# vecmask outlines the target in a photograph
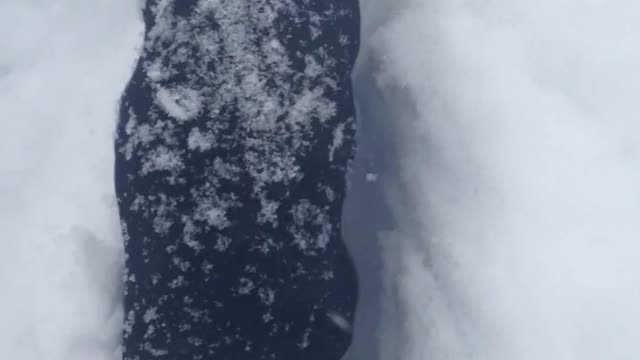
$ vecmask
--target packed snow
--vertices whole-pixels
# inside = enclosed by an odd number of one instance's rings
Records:
[[[640,3],[631,1],[521,0],[407,0],[393,7],[389,2],[368,0],[364,7],[371,18],[365,46],[376,67],[377,85],[397,115],[387,125],[399,139],[400,175],[389,183],[389,194],[399,229],[382,237],[386,260],[387,292],[382,351],[385,360],[463,359],[518,360],[535,359],[636,359],[640,324],[640,240],[640,132],[638,100],[640,93],[640,48],[635,44],[640,36]],[[404,108],[408,98],[413,109]]]
[[[0,263],[0,281],[3,289],[0,310],[0,358],[20,360],[92,360],[115,359],[122,326],[120,276],[122,249],[113,190],[113,137],[118,99],[133,68],[143,29],[135,1],[115,0],[14,1],[0,0],[0,200],[0,221],[3,259]]]

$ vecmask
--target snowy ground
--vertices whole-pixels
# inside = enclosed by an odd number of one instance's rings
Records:
[[[0,282],[2,286],[2,305],[0,309],[0,358],[14,360],[94,360],[113,359],[121,327],[119,278],[121,249],[112,185],[112,138],[117,100],[131,72],[142,28],[133,0],[92,0],[24,1],[0,0],[0,158],[0,222],[3,260],[0,264]]]
[[[640,130],[637,101],[640,90],[640,48],[634,45],[640,35],[640,3],[624,0],[599,1],[555,0],[363,0],[365,61],[375,68],[380,93],[387,100],[389,142],[398,144],[399,176],[380,174],[379,183],[386,184],[398,230],[382,236],[387,292],[383,301],[382,360],[469,359],[506,360],[636,359],[635,343],[640,333],[640,266],[636,260],[640,249]],[[112,190],[112,134],[118,97],[131,71],[142,29],[134,0],[0,1],[0,225],[3,230],[0,281],[3,287],[0,315],[0,358],[27,360],[115,359],[121,323],[119,277],[121,250]]]
[[[519,0],[466,1],[446,0],[409,0],[385,12],[390,14],[366,42],[378,62],[377,81],[388,102],[396,105],[396,117],[387,120],[400,142],[400,177],[388,181],[397,185],[389,191],[401,229],[384,238],[388,285],[386,301],[388,310],[384,328],[383,353],[386,359],[636,359],[640,329],[640,264],[637,260],[640,248],[640,131],[638,103],[640,92],[640,49],[634,44],[640,36],[640,4],[631,1]],[[389,3],[368,1],[369,11]],[[406,110],[407,97],[414,109]]]

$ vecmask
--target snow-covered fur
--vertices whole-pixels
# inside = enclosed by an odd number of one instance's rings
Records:
[[[341,237],[341,209],[345,194],[345,175],[354,152],[355,122],[350,75],[359,45],[359,17],[357,0],[148,0],[143,10],[146,30],[142,54],[122,100],[116,142],[116,186],[126,250],[124,360],[167,359],[232,359],[237,360],[280,359],[333,360],[341,357],[351,341],[350,329],[357,299],[356,273]]]

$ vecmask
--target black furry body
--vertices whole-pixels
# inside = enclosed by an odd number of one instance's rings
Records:
[[[144,10],[146,30],[143,52],[122,100],[116,142],[116,186],[126,251],[124,359],[217,360],[338,360],[352,341],[350,330],[357,298],[357,277],[342,239],[340,225],[346,172],[354,151],[355,123],[350,74],[358,49],[358,6],[356,0],[148,0]]]

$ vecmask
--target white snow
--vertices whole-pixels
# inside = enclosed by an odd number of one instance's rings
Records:
[[[174,89],[168,89],[164,87],[158,86],[156,94],[156,98],[161,108],[169,115],[180,121],[186,121],[191,119],[198,115],[202,107],[202,100],[199,93],[196,91],[191,89],[178,87]]]
[[[352,328],[352,326],[350,322],[341,314],[334,311],[328,311],[326,314],[329,319],[333,323],[342,330],[346,332],[351,332]]]
[[[206,151],[210,149],[213,145],[215,141],[214,135],[210,132],[203,133],[197,128],[193,128],[190,132],[188,138],[188,146],[190,150],[197,149],[201,151]]]
[[[640,220],[640,128],[637,101],[640,90],[639,3],[628,0],[401,0],[363,0],[364,47],[380,65],[379,84],[397,116],[389,124],[400,139],[403,161],[397,182],[386,183],[399,228],[384,237],[387,290],[382,352],[384,360],[465,359],[500,360],[635,359],[640,328]],[[0,310],[0,359],[115,360],[123,320],[120,299],[121,244],[113,192],[113,135],[118,98],[131,72],[142,30],[137,1],[107,0],[0,1],[0,223],[4,258],[0,262],[0,281],[3,289]],[[172,95],[164,97],[168,110],[184,121],[198,113],[197,98],[188,95],[184,104]],[[408,97],[415,108],[403,108]],[[303,98],[297,106],[308,107]]]
[[[401,174],[389,192],[400,228],[384,237],[387,290],[382,352],[385,360],[464,359],[510,360],[637,359],[640,333],[640,107],[640,46],[640,3],[627,0],[596,1],[560,0],[408,0],[399,2],[367,0],[363,5],[366,27],[364,44],[381,68],[376,78],[397,115],[394,119],[402,155]],[[414,105],[413,109],[402,108],[408,97]]]
[[[113,129],[115,124],[118,99],[133,68],[137,46],[141,40],[142,23],[138,15],[138,2],[121,0],[96,0],[22,1],[0,0],[0,219],[2,254],[0,265],[0,283],[2,287],[2,305],[0,309],[0,358],[27,360],[96,360],[117,359],[117,349],[122,327],[120,273],[122,257],[121,242],[113,192]]]

